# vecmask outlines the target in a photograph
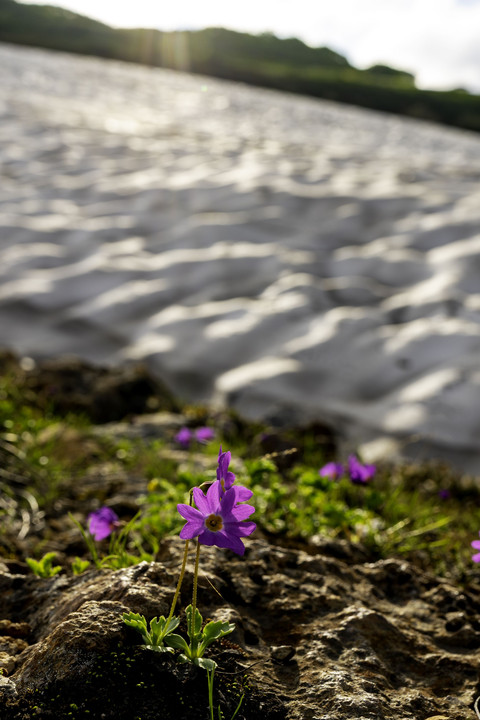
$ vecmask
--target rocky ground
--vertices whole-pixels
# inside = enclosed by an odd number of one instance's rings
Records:
[[[462,590],[399,560],[367,562],[358,549],[337,543],[288,548],[253,539],[243,559],[206,550],[201,563],[205,576],[199,588],[203,616],[235,622],[235,633],[215,654],[220,666],[217,698],[227,715],[237,704],[240,687],[247,692],[239,718],[318,720],[349,718],[398,718],[416,720],[444,716],[452,720],[473,718],[472,706],[479,689],[480,633],[478,587]],[[77,577],[37,578],[6,562],[0,576],[2,622],[0,626],[3,661],[9,674],[0,681],[5,719],[77,717],[114,718],[208,718],[205,671],[175,665],[172,660],[141,648],[138,636],[122,624],[121,613],[130,609],[150,617],[168,612],[182,552],[181,544],[174,538],[163,545],[160,561],[113,572],[91,571]],[[182,606],[188,604],[193,578],[189,567],[181,597]]]
[[[220,705],[226,719],[231,718],[242,693],[246,693],[237,720],[338,720],[346,718],[420,720],[471,720],[474,716],[473,704],[480,691],[480,586],[474,579],[462,585],[448,577],[438,577],[427,567],[398,558],[378,559],[357,544],[315,536],[308,541],[297,542],[259,532],[247,539],[244,557],[214,548],[202,548],[199,606],[204,618],[234,621],[237,629],[211,653],[219,665],[215,680],[215,705]],[[110,720],[208,719],[209,713],[205,672],[144,648],[137,633],[123,624],[121,614],[129,609],[149,617],[168,613],[183,553],[183,544],[177,536],[163,539],[154,561],[116,570],[89,569],[77,577],[66,571],[50,579],[34,576],[23,560],[43,537],[42,551],[55,550],[61,565],[68,568],[67,559],[86,552],[78,532],[64,520],[68,511],[81,509],[87,498],[109,496],[118,512],[135,509],[135,498],[144,479],[113,472],[66,480],[60,495],[46,513],[24,504],[17,526],[8,517],[3,526],[0,565],[0,717],[4,720],[29,720],[33,718],[94,718]],[[70,446],[71,455],[95,451],[93,443],[108,432],[172,434],[185,420],[168,392],[139,371],[101,371],[70,362],[24,369],[24,388],[40,402],[43,395],[52,396],[65,413],[80,404],[97,425],[89,436],[89,446],[72,430]],[[2,481],[22,492],[21,465],[4,439],[2,446]],[[193,572],[192,552],[180,596],[180,610],[190,602]],[[14,359],[4,356],[2,365],[19,368]]]

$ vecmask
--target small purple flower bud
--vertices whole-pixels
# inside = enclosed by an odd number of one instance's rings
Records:
[[[200,427],[195,430],[195,439],[202,444],[206,444],[214,439],[215,433],[213,429],[209,427]]]
[[[190,429],[186,427],[182,427],[180,431],[174,436],[174,440],[185,449],[189,448],[192,438],[192,433]]]
[[[348,469],[351,481],[355,484],[366,484],[376,473],[376,465],[363,465],[354,455],[350,455],[348,461]]]
[[[479,540],[475,540],[471,542],[471,546],[476,550],[480,550],[480,542]],[[480,561],[480,552],[472,556],[472,560],[477,563],[479,563]]]
[[[119,524],[119,519],[116,513],[110,508],[104,506],[89,514],[87,519],[88,523],[88,530],[95,540],[99,541],[104,539],[110,535]]]
[[[344,474],[345,470],[343,464],[333,462],[329,462],[321,468],[318,472],[321,477],[326,477],[331,479],[336,480]]]
[[[222,446],[220,446],[218,457],[217,478],[221,485],[222,491],[224,492],[230,488],[235,481],[236,477],[232,472],[228,470],[231,458],[231,454],[230,451],[222,452]]]

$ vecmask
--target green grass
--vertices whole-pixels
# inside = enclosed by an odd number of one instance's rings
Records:
[[[262,428],[232,421],[223,435],[217,427],[217,441],[207,446],[196,445],[185,457],[178,453],[173,442],[167,439],[150,441],[94,435],[87,419],[80,415],[58,416],[52,408],[39,407],[20,382],[18,374],[12,371],[0,376],[0,557],[22,556],[23,544],[15,542],[27,514],[30,524],[23,541],[32,538],[27,555],[45,553],[55,532],[50,523],[52,518],[64,528],[74,528],[68,517],[68,510],[81,520],[99,504],[109,504],[108,487],[93,483],[83,488],[84,477],[91,477],[99,467],[109,467],[111,473],[136,478],[134,502],[141,512],[132,527],[126,549],[130,561],[154,556],[163,537],[177,535],[184,522],[175,508],[178,502],[188,502],[191,488],[214,480],[219,442],[233,453],[231,468],[237,475],[237,482],[253,489],[256,512],[254,518],[260,531],[276,543],[309,542],[312,537],[347,540],[363,549],[369,558],[405,557],[428,569],[466,582],[477,570],[471,559],[470,541],[477,538],[480,527],[480,492],[473,478],[465,477],[441,464],[380,465],[376,477],[366,486],[353,485],[347,478],[336,482],[319,476],[318,469],[331,457],[329,448],[317,441],[314,434],[286,432],[292,447],[301,447],[297,462],[284,463],[284,454],[261,455],[254,440]],[[195,408],[187,411],[193,420],[212,425],[206,409]],[[75,486],[80,505],[68,507],[68,494]],[[450,498],[442,500],[438,491],[448,489]]]

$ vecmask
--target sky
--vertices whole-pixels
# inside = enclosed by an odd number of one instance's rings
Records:
[[[387,64],[414,73],[419,88],[448,89],[461,87],[480,94],[480,0],[243,0],[237,3],[226,0],[133,0],[26,0],[31,4],[55,4],[106,23],[115,27],[151,27],[163,30],[182,29],[197,29],[210,26],[219,26],[255,34],[268,30],[280,37],[298,37],[311,46],[326,46],[343,54],[355,67],[364,68],[377,63]]]

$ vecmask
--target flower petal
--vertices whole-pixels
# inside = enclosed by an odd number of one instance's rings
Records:
[[[224,483],[225,489],[229,489],[232,486],[236,479],[236,477],[234,473],[228,470],[225,474],[224,479]]]
[[[348,459],[348,469],[351,481],[357,484],[364,484],[374,476],[376,472],[376,465],[362,465],[362,464],[355,455],[350,455]]]
[[[225,544],[219,545],[219,547],[224,547],[231,550],[237,554],[243,555],[245,551],[245,548],[240,538],[232,534],[226,535],[226,540]]]
[[[213,512],[209,509],[209,505],[206,497],[201,489],[196,486],[193,490],[193,497],[196,505],[199,510],[204,517]]]
[[[225,532],[225,530],[214,532],[205,529],[205,531],[200,534],[198,538],[198,543],[209,546],[215,545],[220,548],[232,550],[238,554],[243,555],[245,549],[239,537],[230,533]]]
[[[219,534],[218,532],[213,532],[205,528],[204,528],[202,533],[198,537],[198,542],[204,545],[211,546],[215,545],[215,536]]]
[[[480,540],[475,540],[471,542],[471,546],[476,549],[480,550]]]
[[[111,534],[112,530],[111,526],[104,522],[92,521],[89,526],[89,531],[96,541],[103,540]]]
[[[182,539],[191,539],[200,535],[204,527],[203,522],[199,522],[189,521],[184,526],[180,532],[178,536]]]
[[[196,429],[194,433],[196,440],[201,443],[207,443],[213,440],[215,434],[212,428],[206,426],[202,427]]]
[[[229,514],[225,518],[226,521],[241,521],[246,519],[255,512],[255,508],[253,506],[245,504],[246,505],[236,505]]]
[[[215,513],[219,510],[221,487],[220,482],[216,481],[215,480],[209,488],[207,492],[205,505],[206,509],[206,514]]]
[[[192,437],[192,433],[190,429],[186,427],[184,427],[174,436],[174,440],[183,447],[186,448],[188,447],[191,441]]]
[[[222,517],[228,516],[234,507],[236,500],[236,494],[233,488],[228,490],[227,490],[221,495],[221,499],[220,510]],[[220,490],[220,482],[216,482]]]
[[[243,502],[247,501],[253,496],[253,492],[249,489],[243,486],[235,486],[231,489],[235,492],[235,503]]]
[[[248,522],[234,523],[226,523],[224,527],[227,534],[242,537],[250,535],[256,528],[256,523],[249,521]]]
[[[89,514],[87,519],[89,532],[97,541],[104,539],[110,535],[118,524],[118,515],[109,507],[104,506]]]
[[[318,472],[321,477],[328,477],[335,480],[344,474],[345,470],[343,465],[339,463],[333,462],[329,462],[321,468]]]
[[[185,504],[177,504],[177,510],[186,520],[193,521],[200,520],[198,521],[203,522],[203,515],[197,509]]]
[[[227,451],[223,453],[222,454],[219,459],[219,468],[221,472],[223,477],[225,476],[228,470],[229,465],[231,461],[231,451]]]

